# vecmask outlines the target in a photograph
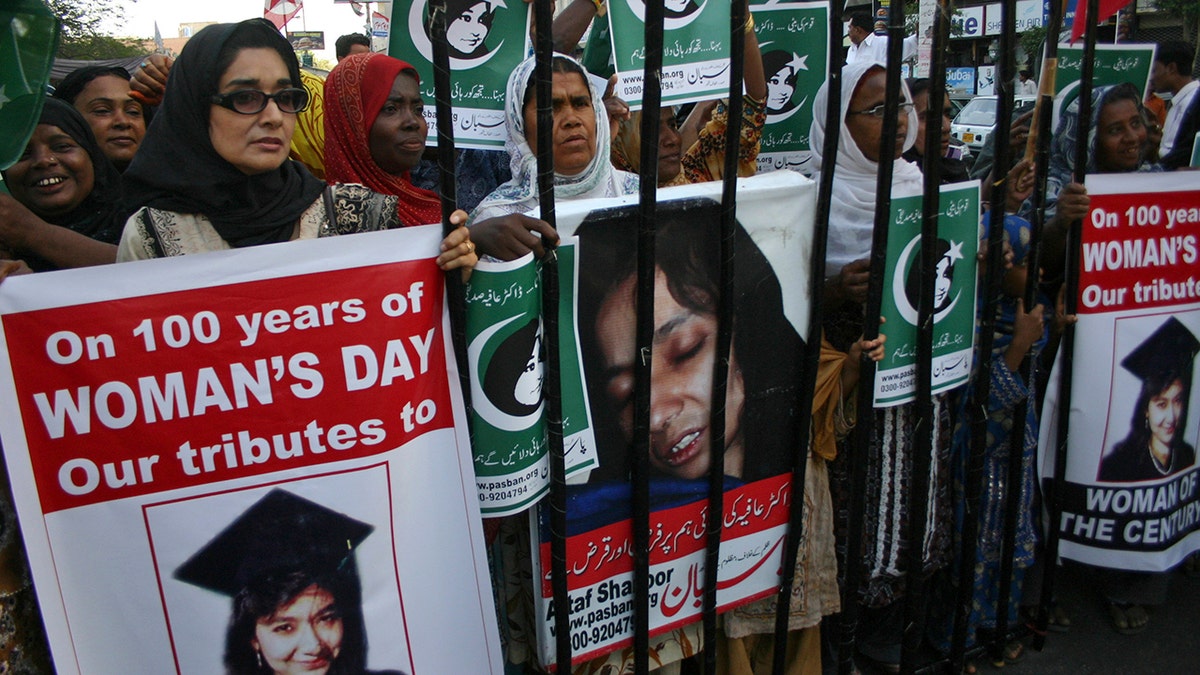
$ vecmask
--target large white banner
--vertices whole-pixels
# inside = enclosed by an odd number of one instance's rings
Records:
[[[1189,404],[1197,396],[1196,355],[1200,347],[1200,286],[1196,260],[1200,250],[1200,184],[1187,171],[1173,174],[1130,174],[1089,176],[1086,183],[1091,200],[1089,216],[1083,221],[1083,249],[1070,407],[1070,422],[1062,515],[1058,522],[1063,557],[1108,567],[1155,571],[1168,570],[1200,545],[1200,499],[1195,449],[1200,439],[1200,409]],[[1056,386],[1047,390],[1040,441],[1044,477],[1052,472],[1060,397]],[[1050,381],[1058,383],[1057,366]]]
[[[303,666],[433,673],[501,673],[501,661],[463,408],[447,326],[442,274],[433,262],[442,235],[433,226],[6,279],[0,290],[0,432],[29,559],[59,673],[215,673],[260,659],[277,671]]]

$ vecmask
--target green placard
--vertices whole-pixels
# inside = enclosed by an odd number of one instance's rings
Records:
[[[20,157],[40,116],[51,66],[58,46],[60,24],[40,0],[12,0],[0,8],[0,64],[0,120],[0,168],[7,169]]]
[[[978,251],[980,204],[979,182],[972,181],[942,186],[938,224],[938,258],[935,277],[933,355],[933,394],[946,391],[966,383],[970,375],[973,351],[976,291],[976,255]],[[919,300],[919,265],[923,196],[892,197],[888,250],[883,292],[882,315],[886,321],[881,330],[887,337],[885,357],[878,365],[875,383],[875,406],[884,407],[910,402],[915,398],[916,382],[917,309]]]
[[[663,0],[665,13],[663,38],[662,99],[663,105],[719,98],[727,95],[729,87],[729,56],[730,4],[715,0]],[[645,63],[644,20],[645,0],[611,0],[609,6],[614,62],[619,79],[615,93],[635,110],[641,108],[643,75]]]
[[[1132,83],[1144,98],[1149,86],[1149,76],[1156,49],[1155,44],[1118,44],[1114,45],[1095,45],[1093,87]],[[1055,82],[1055,92],[1053,126],[1057,129],[1060,111],[1076,99],[1081,75],[1082,61],[1084,57],[1082,43],[1074,45],[1059,44],[1058,67]]]
[[[467,287],[466,334],[471,375],[472,447],[481,510],[485,516],[507,515],[526,509],[547,492],[549,483],[548,443],[542,387],[546,356],[542,316],[542,291],[539,265],[530,255],[513,262],[484,262],[475,270]],[[567,476],[596,467],[596,455],[575,335],[572,294],[562,293],[559,310],[560,377]],[[573,245],[558,248],[560,286],[569,290],[575,283],[575,253]]]
[[[447,39],[450,50],[451,85],[450,93],[453,109],[455,143],[457,147],[503,148],[506,136],[503,111],[508,77],[528,53],[529,4],[516,0],[449,0],[448,4]],[[428,0],[410,0],[394,3],[389,54],[412,64],[420,73],[422,97],[426,103],[425,116],[429,126],[428,144],[435,144],[437,139],[432,46],[428,30]]]
[[[780,3],[752,7],[767,83],[767,118],[762,133],[758,163],[760,172],[783,169],[793,169],[809,174],[810,151],[809,136],[812,119],[812,102],[816,91],[827,80],[828,28],[828,4],[823,2],[786,4]]]

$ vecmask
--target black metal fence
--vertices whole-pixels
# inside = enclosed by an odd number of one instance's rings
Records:
[[[1035,649],[1042,647],[1054,585],[1054,564],[1046,564],[1036,626],[1009,625],[1007,608],[1013,572],[1012,554],[1021,490],[1008,490],[996,627],[968,649],[968,624],[975,565],[977,521],[967,517],[961,533],[953,642],[948,656],[922,660],[930,575],[922,555],[928,519],[930,465],[934,461],[932,363],[934,275],[940,177],[937,161],[925,163],[917,384],[907,531],[909,547],[903,607],[902,673],[949,669],[960,673],[966,660],[981,651],[996,659],[1010,639],[1033,633]],[[548,357],[545,393],[551,457],[550,528],[557,672],[571,671],[570,608],[567,591],[566,492],[558,363],[558,271],[553,251],[544,260],[544,318]],[[851,507],[840,568],[842,613],[823,625],[834,628],[840,673],[852,672],[860,610],[859,600],[864,512],[874,506],[863,498],[869,454],[876,445],[875,416],[863,413],[846,448],[851,469],[846,498]],[[629,469],[633,497],[635,673],[648,673],[650,590],[648,468],[650,420],[650,359],[636,359],[634,449]],[[792,448],[792,485],[804,486],[813,393],[821,341],[825,246],[838,143],[847,141],[831,131],[824,139],[810,280],[812,309],[796,411],[799,422]],[[987,423],[989,377],[993,332],[1003,270],[1003,228],[996,222],[989,230],[973,384],[956,393],[969,399],[972,446],[966,472],[966,512],[977,512]],[[722,208],[717,354],[714,364],[711,420],[714,467],[723,467],[726,384],[732,331],[733,230],[737,211],[737,152],[726,151]],[[657,114],[642,116],[641,177],[637,265],[637,352],[646,355],[652,349],[657,191],[656,171],[659,124]],[[717,574],[723,494],[722,471],[710,469],[703,606],[704,644],[703,673],[716,673]],[[433,0],[435,64],[443,211],[446,222],[455,202],[444,1]],[[892,163],[879,163],[869,288],[861,335],[870,340],[878,335],[891,197]],[[804,499],[792,501],[777,604],[774,673],[783,673],[789,607]],[[1016,0],[1004,0],[997,81],[1000,97],[994,139],[1007,139],[1013,106]],[[552,127],[550,65],[553,49],[550,0],[534,0],[538,127]],[[736,0],[730,4],[729,38],[731,58],[727,148],[737,148],[741,114],[746,5]],[[926,124],[940,127],[945,85],[944,63],[954,2],[937,0]],[[649,2],[645,14],[644,110],[658,110],[661,99],[663,4]],[[1050,95],[1043,93],[1038,105],[1036,148],[1029,148],[1043,184],[1035,191],[1036,207],[1027,266],[1036,271],[1043,222],[1044,192],[1050,135]],[[839,120],[841,107],[842,0],[830,0],[827,120]],[[899,78],[906,3],[893,0],[888,15],[887,109],[896,110],[903,94]],[[555,226],[552,136],[537,134],[541,218]],[[871,411],[875,362],[862,357],[857,409]],[[984,186],[995,209],[1004,204],[1008,186],[1001,170]],[[1092,58],[1086,58],[1080,93],[1081,119],[1089,119]],[[1069,395],[1072,339],[1069,325],[1061,347],[1064,395]],[[1010,442],[1010,486],[1019,486],[1022,467],[1020,443]],[[880,149],[895,148],[897,115],[884,117]],[[1064,467],[1068,406],[1062,406],[1056,464]],[[1049,527],[1040,558],[1049,562],[1057,559],[1057,531]],[[1007,142],[995,143],[996,168],[1012,164]],[[1061,5],[1053,3],[1047,34],[1057,36],[1061,22]],[[1033,307],[1038,275],[1029,274],[1024,294],[1025,307]],[[939,134],[926,134],[925,157],[940,155]],[[461,306],[454,308],[458,357],[462,361]],[[1043,497],[1056,520],[1058,480]],[[1086,53],[1095,50],[1095,22],[1085,36]],[[1069,253],[1078,250],[1078,221],[1070,231]],[[1075,167],[1086,167],[1086,144],[1081,142]],[[1029,381],[1033,358],[1026,357],[1020,373]],[[1066,298],[1073,301],[1075,280],[1068,275]],[[1098,0],[1087,0],[1090,16],[1098,13]],[[1045,60],[1053,67],[1053,38]],[[1023,407],[1014,418],[1025,419]]]

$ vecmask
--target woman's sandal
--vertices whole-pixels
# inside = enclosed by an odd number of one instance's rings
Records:
[[[1047,627],[1050,631],[1063,633],[1069,632],[1071,625],[1071,619],[1065,610],[1056,603],[1052,603],[1048,609],[1048,618]]]
[[[992,661],[992,665],[997,668],[1001,668],[1007,664],[1014,664],[1023,660],[1025,656],[1025,648],[1023,643],[1015,639],[1004,646],[1002,653],[1002,658],[998,660]]]
[[[1063,633],[1069,632],[1071,625],[1070,617],[1064,609],[1056,603],[1052,603],[1047,609],[1047,631]],[[1038,607],[1023,607],[1021,611],[1024,622],[1029,629],[1037,633]]]
[[[1144,607],[1134,604],[1120,603],[1109,601],[1107,605],[1112,625],[1117,632],[1123,635],[1134,635],[1142,633],[1146,629],[1149,618]]]

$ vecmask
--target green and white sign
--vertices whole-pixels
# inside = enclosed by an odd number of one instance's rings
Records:
[[[729,59],[730,7],[728,3],[714,0],[663,0],[665,13],[663,38],[662,103],[666,105],[718,98],[729,94]],[[636,110],[641,108],[645,59],[645,0],[610,0],[609,7],[614,62],[618,78],[616,94]]]
[[[0,9],[0,62],[4,64],[0,71],[0,129],[5,130],[0,136],[0,168],[8,168],[20,157],[39,118],[45,96],[45,88],[58,44],[59,28],[57,20],[40,0],[16,0]]]
[[[811,175],[809,135],[812,119],[812,101],[816,91],[827,80],[828,28],[829,5],[824,2],[776,3],[751,7],[767,80],[766,122],[762,131],[758,168],[760,172],[790,168]]]
[[[515,514],[529,507],[549,490],[549,454],[542,387],[546,353],[541,313],[542,297],[540,267],[531,254],[513,262],[480,262],[467,287],[466,327],[471,384],[473,457],[481,511],[487,517]],[[596,467],[595,441],[590,426],[587,393],[582,381],[582,369],[574,331],[574,312],[571,293],[563,293],[560,308],[560,355],[567,476]],[[573,288],[575,275],[575,248],[566,246],[558,248],[561,287]]]
[[[932,390],[935,394],[966,384],[971,371],[974,337],[976,290],[976,260],[980,214],[980,190],[978,180],[941,186],[934,293],[933,377]],[[875,383],[874,403],[876,407],[888,407],[914,401],[916,388],[917,316],[920,294],[921,229],[923,196],[892,198],[886,271],[884,280],[882,314],[886,321],[881,330],[887,337],[885,357],[878,365]]]
[[[1114,85],[1128,82],[1134,85],[1144,97],[1149,87],[1149,77],[1156,50],[1155,44],[1125,44],[1103,45],[1097,44],[1094,55],[1093,87]],[[1060,111],[1076,99],[1081,76],[1084,53],[1082,43],[1074,45],[1059,44],[1058,63],[1055,85],[1053,128],[1057,129]]]
[[[529,4],[516,0],[447,0],[447,39],[450,57],[451,85],[455,143],[457,147],[503,148],[506,136],[503,106],[509,76],[526,56],[528,49]],[[432,46],[429,27],[428,0],[410,0],[393,4],[392,25],[407,27],[392,31],[388,53],[413,65],[420,73],[422,97],[426,103],[425,116],[429,126],[428,144],[435,144],[437,138]]]

